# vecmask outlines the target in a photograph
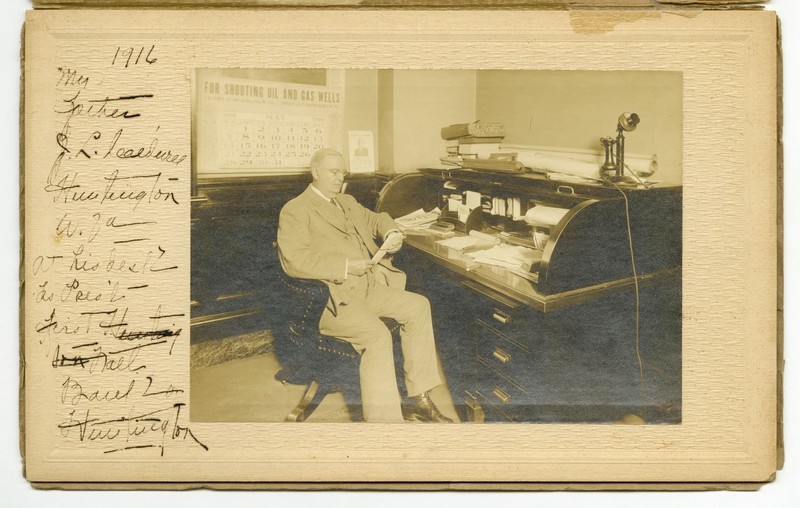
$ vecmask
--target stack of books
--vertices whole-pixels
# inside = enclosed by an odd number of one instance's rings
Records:
[[[499,152],[500,144],[504,137],[504,126],[498,123],[477,121],[472,123],[454,124],[441,129],[442,138],[446,141],[446,148],[447,156],[442,158],[442,163],[460,165],[464,160],[473,159],[488,159],[491,154]]]

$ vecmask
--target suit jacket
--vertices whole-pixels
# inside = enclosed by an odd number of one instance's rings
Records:
[[[360,249],[354,249],[346,231],[341,210],[318,194],[309,186],[304,192],[284,205],[280,213],[277,239],[280,258],[283,269],[291,277],[320,280],[327,284],[330,291],[329,309],[335,314],[337,306],[347,303],[351,298],[365,296],[368,286],[368,275],[356,276],[346,274],[347,259],[356,260],[365,257]],[[379,250],[374,238],[382,238],[391,230],[400,229],[387,213],[378,214],[363,207],[351,195],[339,194],[336,199],[352,222],[355,229],[362,238],[371,257]],[[405,274],[392,266],[389,258],[385,257],[373,270],[375,281],[392,287],[405,288]]]

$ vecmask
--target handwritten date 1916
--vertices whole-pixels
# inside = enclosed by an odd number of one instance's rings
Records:
[[[143,46],[133,47],[117,47],[111,63],[112,66],[122,66],[126,68],[132,65],[138,65],[141,63],[153,64],[157,62],[157,58],[152,56],[155,49],[155,45],[151,45],[149,49]],[[145,54],[145,49],[148,52]]]

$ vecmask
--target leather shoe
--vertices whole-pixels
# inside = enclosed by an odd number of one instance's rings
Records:
[[[403,418],[408,421],[415,421],[439,423],[453,423],[453,420],[443,415],[430,398],[428,392],[425,392],[420,395],[407,398],[408,402],[402,405]]]

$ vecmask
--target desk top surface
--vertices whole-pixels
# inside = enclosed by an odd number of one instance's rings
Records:
[[[634,284],[632,277],[551,295],[544,295],[536,290],[537,273],[517,273],[506,268],[478,263],[462,251],[450,248],[436,243],[443,238],[421,231],[406,231],[407,236],[406,243],[413,248],[429,256],[433,261],[479,285],[468,284],[474,289],[513,308],[521,304],[527,305],[537,310],[546,312],[585,302],[612,292],[631,290]],[[661,272],[638,277],[640,283],[666,274]],[[482,287],[487,287],[489,291],[482,291]]]

